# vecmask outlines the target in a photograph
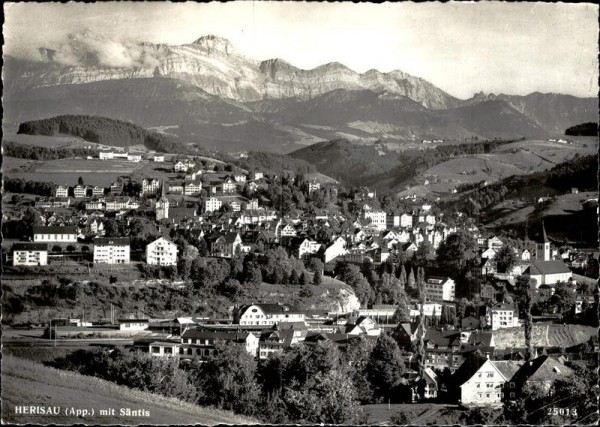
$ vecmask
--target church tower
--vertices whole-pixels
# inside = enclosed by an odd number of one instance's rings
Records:
[[[158,221],[164,219],[168,219],[169,209],[169,201],[166,195],[164,180],[161,189],[161,194],[160,198],[156,202],[155,208],[156,220]]]
[[[542,220],[541,227],[541,237],[536,243],[536,259],[540,261],[551,261],[550,254],[550,242],[547,236],[544,225]]]

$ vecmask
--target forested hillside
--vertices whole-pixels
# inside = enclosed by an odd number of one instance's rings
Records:
[[[250,152],[247,158],[235,162],[240,166],[250,171],[256,169],[265,172],[270,172],[275,174],[279,174],[283,171],[289,171],[295,174],[302,174],[315,172],[315,167],[310,163],[304,160],[295,158],[285,155],[266,152]]]
[[[76,136],[91,142],[114,146],[128,147],[138,145],[143,145],[153,150],[165,152],[185,152],[185,147],[174,137],[151,132],[135,124],[119,120],[102,117],[83,115],[62,115],[40,120],[24,122],[19,125],[18,133],[21,134],[54,136],[60,134]]]
[[[598,136],[598,124],[594,122],[588,122],[586,123],[580,124],[569,128],[565,130],[565,135],[574,136]]]

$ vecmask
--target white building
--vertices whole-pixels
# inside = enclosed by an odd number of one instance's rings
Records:
[[[367,210],[369,211],[364,211],[364,219],[371,219],[371,224],[376,227],[380,231],[387,229],[387,216],[385,211]]]
[[[490,325],[492,330],[507,328],[517,327],[521,324],[519,324],[518,314],[514,308],[514,307],[507,304],[498,304],[490,309]]]
[[[48,264],[48,249],[46,243],[16,243],[12,246],[13,266],[42,266]]]
[[[133,154],[129,153],[127,156],[127,160],[129,161],[136,162],[141,162],[142,158],[142,155],[140,154]]]
[[[308,190],[309,194],[320,189],[320,183],[315,180],[313,180],[308,183]]]
[[[33,226],[33,238],[34,242],[66,243],[71,242],[77,242],[78,231],[76,226]]]
[[[156,162],[164,162],[165,160],[165,159],[164,155],[154,155],[153,157],[153,161]]]
[[[93,259],[95,264],[130,264],[130,242],[129,238],[119,237],[114,237],[104,238],[94,238],[94,248]]]
[[[186,181],[184,184],[184,194],[187,195],[196,195],[200,193],[202,189],[202,185],[201,181]]]
[[[205,212],[212,212],[220,210],[222,206],[222,201],[219,199],[215,197],[210,197],[205,200]]]
[[[339,237],[328,247],[325,250],[324,258],[324,262],[326,263],[336,258],[336,257],[344,255],[348,253],[348,251],[346,248],[347,243],[343,238]]]
[[[87,197],[87,193],[88,187],[84,185],[76,185],[78,186],[74,187],[74,197],[77,198],[83,198]]]
[[[55,197],[65,198],[68,197],[69,186],[64,186],[58,185],[55,191]]]
[[[403,213],[400,217],[400,226],[406,228],[412,228],[413,224],[413,219],[412,215],[407,213]]]
[[[555,284],[559,282],[566,282],[573,277],[571,271],[564,262],[558,260],[556,261],[534,261],[527,267],[523,273],[525,275],[529,275],[531,278],[536,280],[536,287],[540,287],[542,285],[548,285]]]
[[[453,301],[455,298],[455,283],[452,279],[448,278],[438,277],[431,277],[426,280],[425,286],[425,297],[427,300],[440,301]]]
[[[177,264],[177,251],[178,253],[177,245],[170,241],[162,237],[146,246],[146,262],[151,265],[171,266]]]
[[[280,322],[305,322],[305,313],[289,305],[277,303],[279,304],[255,304],[245,305],[238,307],[234,310],[234,317],[233,324],[248,325],[271,326]]]
[[[158,191],[160,184],[160,183],[159,179],[155,178],[144,178],[142,181],[142,189],[141,194],[143,195],[154,194]]]

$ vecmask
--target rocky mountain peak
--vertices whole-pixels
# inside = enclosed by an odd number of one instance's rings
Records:
[[[213,52],[219,52],[228,55],[234,52],[234,48],[228,39],[219,36],[213,35],[206,35],[199,38],[192,43],[195,46],[197,46],[207,50],[209,54]]]

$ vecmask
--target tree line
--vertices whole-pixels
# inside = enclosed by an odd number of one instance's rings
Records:
[[[4,154],[5,156],[25,159],[42,160],[51,160],[74,157],[80,157],[95,156],[98,152],[95,150],[81,147],[69,148],[54,148],[16,143],[12,141],[7,141],[3,143]]]
[[[173,137],[149,131],[135,124],[120,120],[86,115],[63,115],[50,118],[24,122],[19,125],[18,134],[41,135],[52,136],[62,134],[76,136],[91,142],[107,145],[127,147],[137,145],[143,145],[149,148],[160,152],[177,153],[184,153],[189,151],[180,141]]]

